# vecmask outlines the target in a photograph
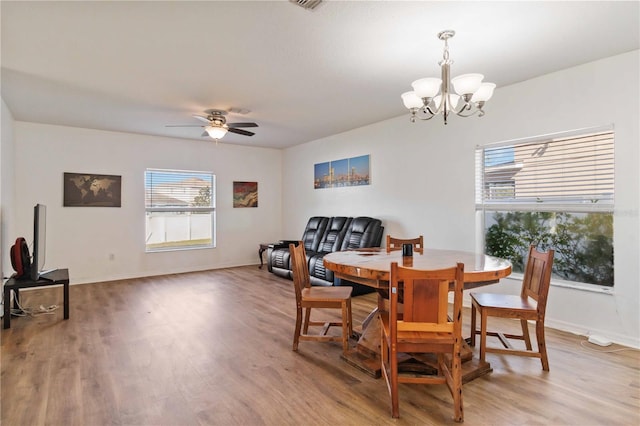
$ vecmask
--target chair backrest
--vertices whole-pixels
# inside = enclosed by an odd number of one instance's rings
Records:
[[[537,307],[538,313],[544,315],[550,283],[554,254],[554,250],[550,249],[546,252],[539,252],[533,244],[529,248],[529,253],[523,280],[521,294],[522,297],[529,297],[537,301]]]
[[[416,238],[410,239],[404,239],[392,237],[388,234],[386,237],[386,249],[387,253],[398,250],[402,249],[403,244],[413,244],[413,252],[424,253],[424,248],[423,237],[422,235]]]
[[[311,217],[308,222],[303,233],[302,239],[305,249],[311,251],[317,251],[321,240],[324,234],[327,227],[329,221],[329,217]]]
[[[356,217],[351,222],[348,228],[341,247],[341,250],[346,250],[369,247],[379,247],[382,233],[382,222],[378,219],[367,217]]]
[[[297,245],[293,243],[289,245],[291,264],[294,285],[296,296],[296,300],[300,303],[302,296],[302,289],[310,287],[310,280],[304,244],[301,240]]]
[[[337,251],[339,251],[352,219],[349,217],[331,217],[329,221],[321,240],[317,252],[322,253],[327,253]]]
[[[462,308],[462,302],[464,279],[464,264],[459,263],[454,267],[439,270],[425,271],[401,267],[394,261],[391,265],[390,288],[390,332],[392,341],[397,339],[397,331],[415,331],[441,333],[451,333],[461,344]],[[448,311],[448,295],[451,283],[453,283],[454,301],[452,320],[449,320]],[[401,290],[403,295],[403,312],[402,319],[398,319],[398,297]]]

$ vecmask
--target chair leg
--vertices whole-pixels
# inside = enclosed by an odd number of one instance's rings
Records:
[[[397,383],[397,363],[395,367],[396,371],[396,380],[394,385],[394,373],[393,375],[394,367],[392,360],[391,362],[392,355],[390,352],[390,348],[387,342],[383,327],[381,325],[381,365],[382,375],[385,380],[391,401],[392,415],[395,419],[399,417],[399,409]]]
[[[309,323],[310,321],[310,316],[311,308],[305,308],[305,317],[304,321],[303,334],[308,334]]]
[[[293,351],[297,351],[298,349],[299,340],[302,323],[302,310],[299,306],[296,311],[296,322],[294,334],[293,349]]]
[[[391,404],[392,402],[392,418],[399,418],[399,407],[398,384],[398,363],[397,354],[395,350],[391,349],[389,354],[390,372],[391,377],[390,378]]]
[[[475,347],[476,337],[476,307],[472,300],[471,313],[471,328],[470,326],[471,331],[470,338],[470,346]]]
[[[482,363],[486,362],[485,359],[486,346],[487,328],[487,315],[486,311],[481,309],[480,312],[481,321],[480,340],[480,360]]]
[[[348,334],[350,338],[353,334],[352,315],[352,306],[351,299],[348,299],[347,301],[348,315]]]
[[[350,322],[349,317],[350,311],[346,301],[342,301],[342,332],[343,352],[345,356],[348,351],[349,346],[348,346]]]
[[[385,371],[388,366],[388,348],[386,344],[386,340],[383,334],[381,341],[381,362],[382,370]]]
[[[531,341],[529,331],[528,325],[528,321],[524,319],[521,319],[520,322],[521,322],[522,334],[526,347],[526,349],[531,351],[532,349]]]
[[[453,399],[454,409],[454,421],[458,422],[462,422],[464,418],[463,411],[462,381],[461,360],[460,354],[461,350],[461,344],[458,344],[454,349],[454,355],[451,362],[452,364],[451,368],[452,382],[451,390]]]
[[[549,364],[547,355],[545,338],[544,325],[543,321],[537,319],[536,324],[536,336],[538,345],[538,349],[541,357],[542,367],[544,371],[549,371]]]

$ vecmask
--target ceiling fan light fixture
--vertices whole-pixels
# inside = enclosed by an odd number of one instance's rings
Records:
[[[204,110],[206,116],[195,114],[191,116],[202,122],[201,124],[172,125],[168,125],[165,127],[200,127],[204,129],[204,133],[201,133],[201,137],[210,137],[217,141],[223,138],[228,133],[232,133],[244,136],[252,136],[256,133],[242,129],[247,128],[259,127],[257,123],[253,122],[239,122],[227,123],[225,116],[228,111],[213,109]],[[244,111],[250,111],[245,109]],[[240,109],[235,110],[240,111]]]
[[[205,130],[211,138],[216,139],[220,139],[225,136],[228,130],[227,129],[223,127],[211,126],[206,126]]]

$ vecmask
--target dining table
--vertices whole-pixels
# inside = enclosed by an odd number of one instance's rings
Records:
[[[357,334],[358,344],[342,356],[345,361],[376,378],[381,376],[380,344],[380,326],[377,320],[378,312],[388,310],[388,293],[391,263],[396,262],[401,266],[422,270],[436,270],[454,266],[459,262],[464,263],[464,289],[468,290],[495,283],[511,274],[512,264],[507,260],[481,253],[454,250],[425,248],[422,253],[414,252],[412,256],[403,256],[402,251],[398,250],[388,252],[381,248],[365,248],[328,253],[323,260],[325,268],[332,271],[336,278],[365,285],[375,289],[378,295],[377,305],[365,319]],[[464,339],[462,356],[463,384],[492,371],[489,362],[481,362],[468,344],[469,339]]]

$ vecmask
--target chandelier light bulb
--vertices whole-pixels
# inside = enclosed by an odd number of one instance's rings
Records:
[[[476,102],[486,102],[492,97],[496,84],[487,82],[481,84],[480,88],[472,95],[471,101]]]
[[[404,105],[407,109],[416,108],[421,108],[423,105],[422,99],[413,91],[409,91],[402,94],[401,97],[403,101]]]
[[[484,76],[481,74],[474,73],[472,74],[464,74],[454,78],[451,81],[455,91],[460,95],[472,94],[476,92],[480,87],[482,83]]]
[[[413,82],[412,85],[413,88],[418,97],[423,98],[433,98],[439,92],[441,88],[442,80],[438,78],[423,78]]]

